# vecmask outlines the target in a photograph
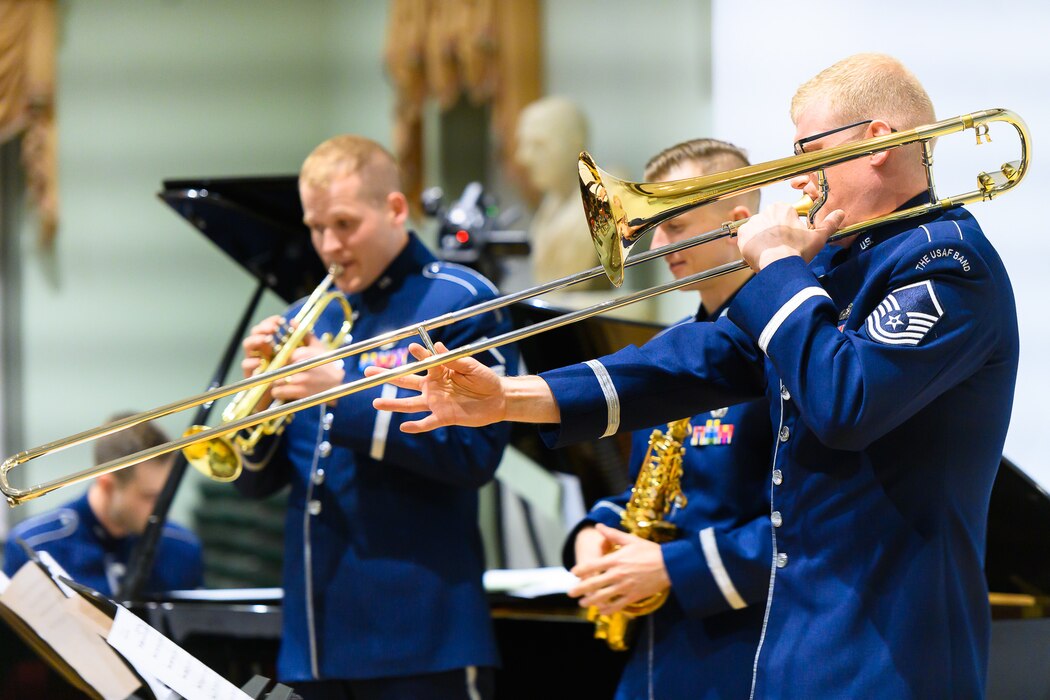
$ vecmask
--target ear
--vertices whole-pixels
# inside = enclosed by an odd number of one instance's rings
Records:
[[[749,208],[742,205],[738,205],[731,210],[729,221],[740,221],[750,217],[752,213]]]
[[[866,138],[873,138],[887,135],[893,132],[892,127],[886,122],[882,120],[875,120],[868,126]],[[889,151],[883,150],[870,156],[870,164],[874,167],[879,167],[885,164],[889,157]]]
[[[117,485],[115,476],[111,473],[106,473],[97,477],[95,482],[101,490],[107,494],[111,494],[115,490]]]
[[[737,205],[729,212],[727,222],[734,222],[749,218],[753,214],[748,207],[741,205]],[[735,251],[738,247],[738,242],[736,237],[727,236],[720,240]]]
[[[388,211],[391,217],[392,222],[399,226],[403,226],[406,222],[409,214],[409,210],[406,196],[401,192],[392,192],[387,195],[386,202]]]

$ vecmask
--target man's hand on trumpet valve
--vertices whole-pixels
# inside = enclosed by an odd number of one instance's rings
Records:
[[[244,352],[244,358],[242,362],[242,372],[246,378],[255,374],[258,370],[263,359],[268,360],[273,356],[275,339],[284,320],[281,316],[275,315],[264,319],[250,329],[248,336],[242,341],[242,348]]]
[[[664,562],[661,548],[658,543],[597,523],[592,530],[606,541],[601,547],[609,551],[601,556],[587,561],[579,561],[570,572],[582,580],[567,592],[570,597],[579,598],[580,607],[595,606],[601,614],[609,615],[619,611],[628,605],[645,599],[669,588],[671,583]]]
[[[343,360],[336,360],[305,371],[298,372],[276,381],[270,387],[266,397],[260,404],[260,408],[269,404],[271,399],[287,402],[307,397],[343,384],[345,377]],[[275,343],[284,319],[276,315],[264,319],[254,326],[242,343],[245,355],[242,361],[242,371],[246,378],[258,372],[264,358],[268,360],[273,356]],[[289,359],[289,364],[297,363],[331,351],[316,337],[311,333],[306,336],[305,342],[293,351]]]
[[[813,228],[809,228],[805,220],[800,218],[794,206],[783,203],[775,203],[770,208],[751,217],[737,232],[738,245],[744,260],[756,273],[777,260],[792,256],[801,256],[808,262],[812,260],[825,244],[828,237],[837,231],[846,215],[841,209],[831,212]]]
[[[555,423],[561,417],[546,382],[536,376],[502,377],[475,359],[468,357],[430,368],[425,375],[407,375],[388,382],[404,389],[421,392],[417,395],[399,398],[378,398],[372,401],[375,409],[404,413],[430,412],[424,418],[402,423],[400,429],[406,433],[420,433],[451,425],[478,427],[506,420],[535,423]],[[425,360],[433,354],[419,344],[412,343],[408,350],[418,360]],[[385,370],[369,366],[365,371],[366,377],[381,374]],[[439,355],[449,351],[440,341],[435,347]]]

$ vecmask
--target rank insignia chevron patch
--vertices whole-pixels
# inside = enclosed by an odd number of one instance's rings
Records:
[[[890,293],[867,318],[865,323],[868,335],[875,341],[886,344],[915,346],[921,341],[934,325],[943,315],[943,309],[936,295],[931,281],[927,280],[899,288]]]

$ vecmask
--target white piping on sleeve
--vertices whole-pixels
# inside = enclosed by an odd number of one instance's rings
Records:
[[[773,316],[762,331],[758,339],[758,344],[761,350],[766,354],[767,347],[773,336],[789,315],[797,309],[804,302],[811,297],[820,296],[831,298],[824,289],[818,286],[810,286],[799,291],[784,304]]]
[[[620,403],[615,387],[607,369],[597,360],[589,360],[584,363],[591,368],[598,381],[606,400],[607,408],[607,428],[601,437],[607,437],[616,433],[619,427],[620,419]]]
[[[482,700],[482,696],[477,685],[478,667],[473,665],[465,668],[466,674],[466,688],[469,700]]]
[[[740,595],[726,570],[718,549],[717,542],[713,527],[707,527],[699,533],[700,543],[709,569],[714,577],[715,581],[726,600],[733,609],[741,609],[747,607],[747,604]]]

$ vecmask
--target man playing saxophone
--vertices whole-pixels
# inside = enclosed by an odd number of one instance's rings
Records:
[[[235,486],[247,495],[265,496],[290,483],[285,533],[283,631],[276,672],[307,700],[364,700],[395,697],[463,700],[492,697],[497,651],[482,581],[484,559],[478,528],[478,488],[493,477],[510,434],[507,426],[444,429],[425,436],[409,436],[398,429],[402,417],[371,408],[377,396],[395,397],[394,387],[381,387],[295,414],[281,435],[262,438]],[[489,281],[469,268],[439,262],[407,228],[408,209],[394,158],[374,141],[347,134],[321,143],[304,162],[298,179],[305,221],[324,267],[336,266],[334,283],[352,308],[354,338],[361,340],[496,297],[496,290]],[[397,367],[409,360],[406,339],[355,357],[350,363],[334,362],[286,377],[270,387],[271,398],[290,402],[360,377],[368,366]],[[495,311],[435,330],[433,339],[456,345],[509,331],[508,317]],[[253,375],[288,325],[273,316],[256,325],[244,341],[244,375]],[[291,358],[295,363],[325,352],[322,334],[336,334],[347,314],[332,303]],[[517,353],[511,346],[478,357],[498,374],[517,373]],[[291,320],[302,302],[287,311]]]
[[[630,656],[617,689],[616,698],[746,698],[768,589],[772,552],[768,498],[768,461],[772,443],[768,403],[761,400],[708,411],[692,416],[685,436],[666,447],[671,435],[655,441],[652,450],[669,452],[681,445],[681,498],[663,521],[677,530],[674,540],[659,545],[651,538],[628,533],[622,521],[634,522],[639,498],[632,490],[598,501],[569,537],[565,550],[565,565],[583,580],[568,593],[596,613],[612,613],[609,603],[620,599],[644,600],[670,588],[666,602],[655,611],[634,621]],[[652,158],[645,169],[645,181],[677,180],[749,165],[745,153],[734,145],[712,139],[697,139],[670,147]],[[759,208],[757,191],[688,211],[658,226],[651,244],[656,248],[718,228],[725,221],[746,219]],[[706,280],[684,289],[699,294],[699,310],[681,323],[713,321],[724,314],[735,295],[753,274],[748,269]],[[734,240],[726,238],[670,254],[664,258],[673,276],[679,279],[741,258]],[[632,433],[631,483],[650,462],[675,457],[671,454],[650,454],[650,440],[660,433],[646,428]],[[616,623],[606,633],[613,647]],[[676,426],[659,426],[659,431],[670,433]],[[671,491],[673,484],[664,482],[660,488]]]

